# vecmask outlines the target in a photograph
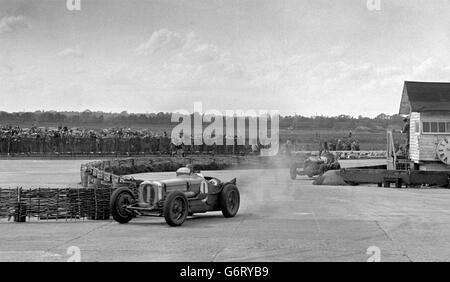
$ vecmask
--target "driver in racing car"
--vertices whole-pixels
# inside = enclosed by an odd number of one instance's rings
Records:
[[[190,174],[194,174],[200,177],[204,178],[204,176],[199,172],[196,173],[194,170],[194,165],[192,164],[187,164],[186,167],[190,170]]]

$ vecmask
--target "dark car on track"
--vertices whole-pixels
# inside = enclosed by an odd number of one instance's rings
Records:
[[[192,168],[185,167],[177,170],[175,178],[158,181],[145,181],[140,184],[138,188],[137,198],[132,190],[126,187],[118,188],[112,194],[110,203],[111,213],[114,219],[120,223],[127,223],[137,216],[164,216],[167,223],[171,226],[179,226],[183,224],[187,217],[196,213],[203,213],[211,211],[221,211],[225,218],[233,217],[237,214],[240,203],[240,196],[239,191],[236,185],[236,179],[227,182],[223,182],[215,177],[207,177],[203,176],[199,173],[194,172]]]
[[[317,175],[321,175],[329,170],[336,170],[340,169],[340,165],[336,157],[332,154],[328,153],[323,156],[309,156],[303,163],[299,162],[293,162],[290,167],[290,176],[293,181],[297,178],[297,175],[306,175],[311,178]],[[301,170],[298,168],[304,168]]]

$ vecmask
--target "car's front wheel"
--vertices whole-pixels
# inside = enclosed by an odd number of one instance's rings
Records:
[[[222,211],[223,216],[227,218],[234,217],[237,213],[239,209],[240,201],[240,196],[239,192],[237,188],[234,184],[227,184],[222,190],[220,196],[220,207]]]
[[[126,209],[126,206],[133,204],[135,201],[134,195],[130,189],[125,187],[121,187],[123,188],[118,188],[112,193],[110,203],[110,207],[111,213],[115,221],[122,223],[128,223],[133,217],[133,213]]]
[[[164,204],[163,211],[164,216],[167,223],[171,226],[179,226],[183,224],[186,219],[188,215],[188,201],[186,196],[182,192],[178,191],[174,191],[169,194],[166,199]]]

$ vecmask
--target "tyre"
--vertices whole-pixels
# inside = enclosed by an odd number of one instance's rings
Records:
[[[110,210],[114,220],[120,223],[127,223],[133,218],[134,214],[125,208],[125,207],[134,203],[135,201],[134,195],[130,189],[126,187],[121,187],[123,188],[118,188],[112,193],[110,203]]]
[[[312,167],[308,167],[305,169],[305,173],[309,178],[313,178],[314,176],[314,171]]]
[[[173,226],[179,226],[183,224],[187,217],[189,212],[188,201],[186,196],[182,192],[178,191],[174,191],[169,194],[166,199],[164,204],[163,211],[164,216],[166,221],[168,225]]]
[[[222,190],[220,196],[220,206],[223,216],[227,218],[234,217],[237,213],[239,209],[240,201],[240,196],[239,192],[237,188],[234,184],[227,184]]]
[[[312,178],[314,175],[314,164],[309,163],[305,163],[304,168],[303,167],[304,174],[305,174],[310,178]]]
[[[296,165],[292,165],[294,166],[291,166],[290,171],[290,177],[293,181],[294,180],[297,178],[297,169]]]
[[[321,164],[319,167],[319,175],[323,175],[328,169],[327,165],[325,164]]]

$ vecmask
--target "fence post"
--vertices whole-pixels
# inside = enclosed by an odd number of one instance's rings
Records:
[[[28,211],[30,212],[27,212],[29,221],[31,218],[32,204],[32,200],[31,193],[30,191],[29,200],[29,204]]]
[[[38,199],[38,219],[40,220],[41,217],[40,212],[40,197],[41,199],[40,191],[40,187],[38,187],[38,195],[37,193]]]
[[[80,192],[78,188],[77,190],[77,198],[78,208],[78,212],[81,220],[82,216],[84,221],[84,218],[81,211],[81,207]]]
[[[94,194],[95,210],[95,216],[94,220],[97,220],[98,218],[98,214],[97,216],[98,211],[97,200],[97,188],[94,188]]]
[[[17,195],[15,208],[14,219],[15,222],[26,222],[26,211],[24,214],[23,210],[24,206],[21,203],[21,197],[22,189],[21,187],[17,187]]]
[[[57,190],[56,205],[56,221],[58,220],[59,214],[59,187]]]

